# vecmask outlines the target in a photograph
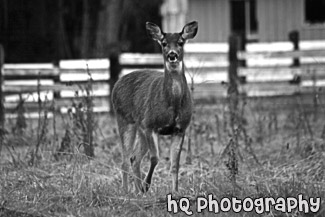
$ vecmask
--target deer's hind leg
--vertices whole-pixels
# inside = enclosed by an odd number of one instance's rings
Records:
[[[148,141],[142,129],[138,129],[139,140],[135,147],[134,151],[131,155],[130,161],[134,176],[134,182],[136,190],[136,192],[142,191],[143,193],[142,181],[144,177],[143,173],[141,170],[141,163],[143,158],[148,151]]]
[[[119,132],[121,140],[122,156],[122,163],[121,167],[122,171],[122,186],[126,193],[127,191],[128,193],[128,179],[131,155],[134,149],[134,145],[136,136],[136,125],[134,124],[126,123],[128,122],[119,115],[117,115],[117,120]]]

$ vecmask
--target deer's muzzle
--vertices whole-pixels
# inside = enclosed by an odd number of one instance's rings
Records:
[[[168,53],[167,56],[168,61],[173,63],[178,61],[179,56],[176,52],[172,51]]]

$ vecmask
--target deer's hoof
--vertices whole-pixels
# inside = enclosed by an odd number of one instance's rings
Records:
[[[143,181],[141,190],[144,194],[145,193],[149,190],[150,186],[150,184],[146,182],[144,182]]]

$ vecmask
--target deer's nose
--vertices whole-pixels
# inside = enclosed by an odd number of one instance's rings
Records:
[[[178,59],[178,54],[174,51],[170,51],[167,56],[168,60],[171,62],[176,62]]]

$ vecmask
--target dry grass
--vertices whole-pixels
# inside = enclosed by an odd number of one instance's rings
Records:
[[[309,99],[287,101],[282,99],[256,100],[248,100],[243,113],[243,128],[246,134],[238,134],[238,172],[234,183],[230,176],[231,172],[227,166],[228,158],[224,151],[232,136],[229,130],[227,105],[220,101],[217,106],[207,106],[197,105],[196,112],[191,134],[192,149],[191,164],[185,164],[186,150],[182,155],[180,174],[180,189],[178,194],[173,194],[173,198],[188,197],[192,202],[193,212],[197,196],[205,196],[211,193],[218,199],[225,197],[251,198],[266,197],[295,197],[299,194],[303,194],[304,198],[322,197],[320,212],[307,214],[296,212],[286,214],[273,210],[262,215],[254,212],[246,213],[222,213],[218,216],[325,216],[325,142],[322,133],[324,126],[324,110],[319,112],[317,120],[309,106]],[[67,117],[56,118],[56,128],[48,119],[46,139],[39,147],[37,162],[32,166],[28,165],[29,153],[34,150],[37,143],[37,121],[26,120],[27,127],[23,129],[25,136],[18,138],[10,133],[15,121],[7,121],[7,134],[5,140],[6,145],[3,149],[1,155],[0,182],[0,216],[143,216],[168,216],[166,201],[166,194],[171,193],[171,180],[169,174],[169,158],[170,138],[160,138],[160,161],[154,175],[152,187],[146,195],[125,194],[121,189],[119,140],[116,132],[114,119],[105,114],[92,116],[98,125],[94,129],[95,158],[90,158],[85,156],[77,136],[71,137],[71,150],[57,160],[55,156],[68,127],[74,127],[66,123]],[[194,216],[213,216],[213,213],[205,212],[200,214],[194,213]],[[148,169],[149,164],[147,156],[143,162],[144,170]],[[54,139],[54,130],[60,140]],[[177,216],[187,216],[183,212]]]

